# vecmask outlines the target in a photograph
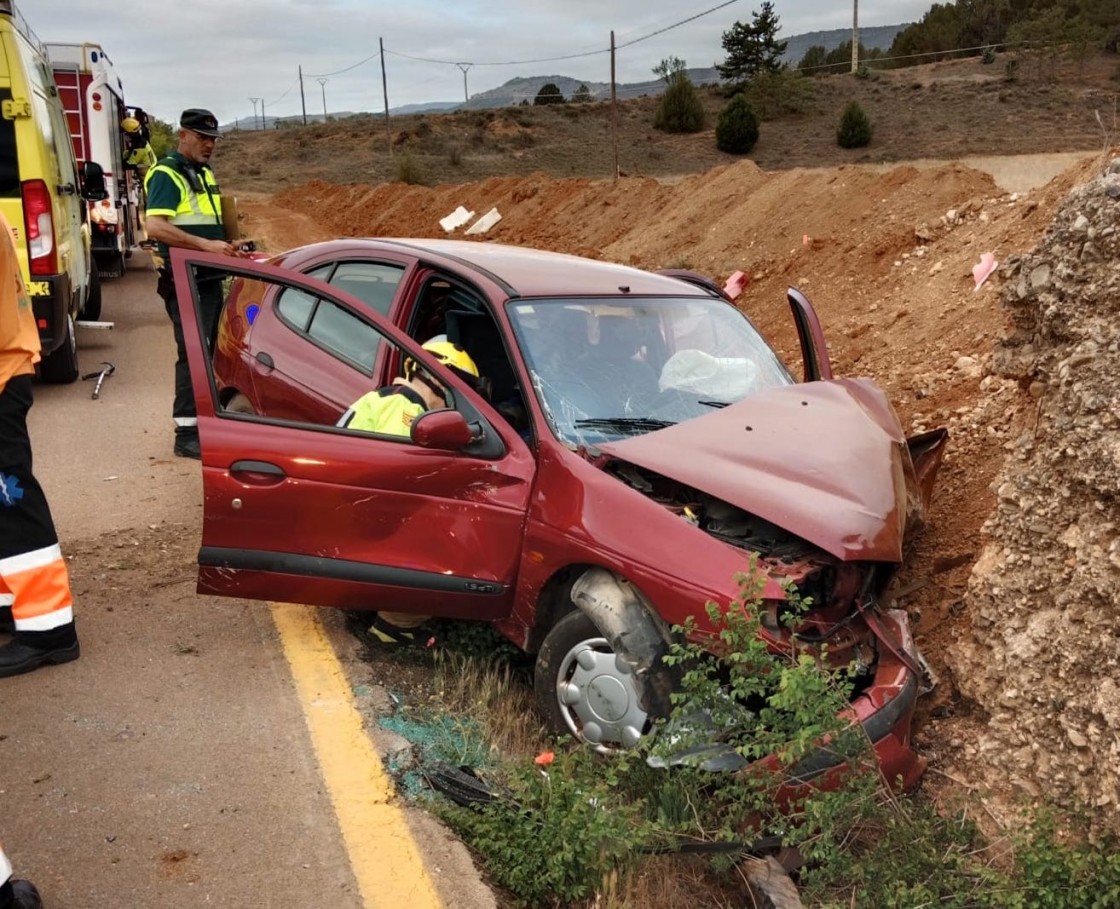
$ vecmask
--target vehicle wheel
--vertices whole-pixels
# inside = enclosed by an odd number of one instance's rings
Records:
[[[89,291],[85,305],[81,313],[81,318],[87,321],[97,321],[100,317],[102,309],[102,296],[99,271],[96,265],[91,264]]]
[[[634,747],[650,728],[650,717],[640,704],[638,691],[628,664],[617,656],[599,630],[586,614],[578,610],[564,615],[549,632],[537,656],[534,688],[539,707],[548,726],[558,734],[569,734],[604,751]]]
[[[226,412],[255,415],[256,411],[247,397],[243,394],[239,392],[234,394],[224,408]]]
[[[71,383],[78,378],[79,372],[74,320],[71,316],[67,314],[66,327],[66,335],[61,346],[41,360],[39,367],[40,378],[45,382],[57,384]]]

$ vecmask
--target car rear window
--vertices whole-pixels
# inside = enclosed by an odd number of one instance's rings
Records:
[[[0,117],[0,197],[8,198],[19,197],[20,193],[20,184],[14,121],[9,119]],[[13,95],[9,89],[0,89],[0,102],[10,101]]]

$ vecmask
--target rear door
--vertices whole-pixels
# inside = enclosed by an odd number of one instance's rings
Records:
[[[495,619],[510,612],[535,464],[528,447],[494,410],[376,312],[320,280],[258,262],[172,250],[172,264],[181,300],[192,302],[181,312],[199,420],[205,503],[198,590],[203,593],[367,609],[380,608],[466,618]],[[475,428],[483,441],[458,452],[422,448],[408,439],[353,432],[325,423],[302,422],[271,416],[267,409],[250,416],[221,410],[207,344],[199,333],[199,296],[194,274],[199,266],[233,275],[268,284],[267,293],[294,291],[360,315],[363,324],[377,333],[377,343],[411,356],[452,389],[454,405]]]

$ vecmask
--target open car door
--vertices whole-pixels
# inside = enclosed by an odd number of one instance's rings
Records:
[[[202,452],[204,519],[197,592],[361,609],[387,609],[461,618],[496,619],[510,612],[535,461],[526,444],[482,398],[393,325],[336,288],[308,276],[250,260],[173,249],[171,256],[197,410]],[[296,288],[324,305],[343,305],[360,312],[382,342],[399,349],[399,357],[410,356],[451,391],[443,430],[436,410],[415,422],[412,436],[387,436],[274,417],[225,411],[220,405],[209,336],[204,335],[203,300],[208,312],[253,282]]]

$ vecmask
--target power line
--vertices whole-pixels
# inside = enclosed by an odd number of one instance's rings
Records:
[[[662,28],[645,35],[617,45],[615,49],[620,49],[628,47],[674,29],[703,17],[733,4],[739,0],[727,0],[725,2],[673,24]]]
[[[380,56],[380,51],[379,51],[352,65],[339,70],[328,73],[320,74],[307,74],[311,78],[330,77],[345,73],[357,68]]]

